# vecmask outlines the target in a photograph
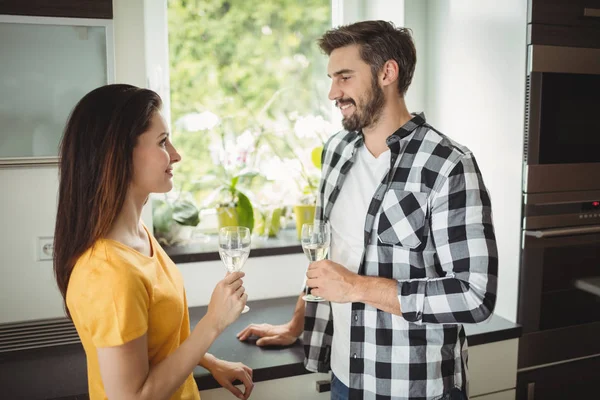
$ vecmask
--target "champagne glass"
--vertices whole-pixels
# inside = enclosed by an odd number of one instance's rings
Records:
[[[240,271],[242,268],[249,255],[251,239],[250,231],[248,228],[239,226],[230,226],[228,227],[224,227],[219,230],[219,254],[228,271],[233,272]],[[243,313],[249,312],[249,307],[245,306],[242,312]]]
[[[319,223],[309,223],[303,224],[301,232],[301,242],[303,250],[310,262],[315,262],[325,259],[329,250],[330,242],[330,226],[328,222],[321,222]],[[305,294],[302,298],[306,301],[317,302],[324,301],[324,298],[311,294],[311,289],[305,284]]]

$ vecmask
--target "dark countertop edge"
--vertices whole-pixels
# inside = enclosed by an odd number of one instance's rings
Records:
[[[522,336],[522,327],[516,323],[514,327],[488,332],[468,335],[468,346],[473,347],[478,345],[482,345],[500,341],[502,341],[519,338]]]
[[[173,262],[177,264],[186,263],[221,260],[218,252],[194,252],[193,247],[184,247],[179,247],[165,248],[165,250]],[[302,247],[299,245],[294,245],[290,246],[273,247],[259,248],[255,248],[250,251],[249,257],[259,257],[285,255],[292,254],[303,253]]]
[[[252,378],[254,383],[304,375],[313,373],[310,371],[306,370],[303,363],[294,363],[296,364],[291,364],[259,369],[254,369]],[[206,373],[202,374],[195,374],[194,377],[197,385],[200,391],[221,388],[221,385],[209,374]],[[241,383],[240,381],[235,384]]]

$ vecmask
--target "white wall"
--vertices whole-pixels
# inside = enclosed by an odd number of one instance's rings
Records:
[[[113,0],[113,18],[115,37],[115,43],[116,83],[125,83],[140,87],[148,87],[149,78],[148,53],[153,51],[147,39],[146,34],[148,27],[150,21],[146,14],[146,0]],[[147,227],[152,228],[151,204],[149,201],[142,211],[142,218]]]
[[[417,0],[406,0],[405,2],[403,26],[411,29],[417,53],[417,62],[411,85],[406,95],[405,99],[409,112],[415,112],[426,111],[427,77],[429,63],[428,62],[427,42],[428,38],[427,25],[427,1]]]
[[[167,0],[144,0],[145,44],[145,55],[147,74],[147,87],[159,94],[163,102],[163,114],[167,123],[171,124],[170,109],[170,86],[169,63],[168,32],[167,6]]]
[[[516,321],[519,263],[522,153],[524,110],[526,29],[527,2],[523,0],[508,0],[501,2],[490,0],[473,1],[467,0],[428,0],[426,30],[427,34],[426,97],[426,117],[432,125],[457,141],[467,146],[474,152],[491,195],[500,258],[498,299],[496,313],[510,320]]]
[[[302,285],[308,262],[304,254],[289,254],[291,255],[264,257],[250,257],[247,261],[243,270],[247,275],[243,278],[244,286],[248,295],[249,301],[299,295],[302,290]],[[225,268],[222,262],[218,261],[178,264],[185,281],[186,292],[189,305],[208,305],[215,284],[225,276]]]
[[[2,227],[0,231],[0,323],[62,315],[62,300],[54,282],[51,261],[40,262],[36,261],[36,237],[53,237],[56,208],[56,195],[58,184],[57,167],[41,167],[37,168],[0,169],[0,219]]]
[[[146,66],[146,45],[144,37],[145,32],[144,9],[144,0],[113,0],[113,18],[115,38],[116,82],[129,84],[141,87],[146,87],[146,79],[147,75]]]
[[[349,24],[364,19],[364,0],[332,0],[332,24],[335,28],[340,25]]]

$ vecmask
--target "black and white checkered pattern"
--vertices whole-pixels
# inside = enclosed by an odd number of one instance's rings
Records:
[[[467,344],[462,324],[480,322],[489,317],[495,305],[498,263],[490,200],[478,167],[471,152],[426,124],[424,116],[419,113],[386,140],[391,151],[390,171],[376,190],[365,219],[365,246],[359,274],[390,278],[398,281],[398,296],[403,316],[395,316],[362,303],[352,303],[350,355],[350,399],[438,399],[455,387],[467,390]],[[328,220],[345,177],[353,164],[357,148],[363,145],[362,133],[342,131],[331,138],[325,146],[316,220]],[[306,304],[304,341],[306,369],[322,372],[328,372],[333,328],[330,304],[323,302]]]

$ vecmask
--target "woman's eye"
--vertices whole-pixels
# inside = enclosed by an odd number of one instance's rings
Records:
[[[165,147],[166,145],[166,139],[164,139],[160,141],[160,145],[161,147]]]

